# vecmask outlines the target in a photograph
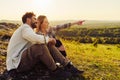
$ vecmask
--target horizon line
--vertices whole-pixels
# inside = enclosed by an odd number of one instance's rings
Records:
[[[105,20],[99,19],[100,20],[96,19],[97,20],[93,19],[82,19],[80,20],[92,21],[120,21],[120,20],[111,20],[113,19],[109,20]],[[53,20],[49,19],[49,21],[76,21],[78,19],[72,19],[64,20],[66,19],[58,20]],[[13,19],[0,19],[0,21],[23,21],[21,20],[15,19],[17,20]]]

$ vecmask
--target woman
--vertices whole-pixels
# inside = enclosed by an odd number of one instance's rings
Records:
[[[55,32],[61,29],[70,27],[71,26],[76,24],[81,25],[83,25],[81,24],[85,21],[84,20],[82,21],[78,21],[73,23],[69,23],[61,25],[58,25],[54,27],[49,27],[49,23],[47,17],[43,15],[40,15],[37,20],[38,20],[38,25],[36,29],[36,33],[38,34],[42,34],[46,36],[53,37],[54,38],[56,43],[55,44],[55,45],[57,48],[65,58],[67,56],[64,45],[62,43],[60,40],[55,38]]]
[[[80,25],[85,21],[78,21],[73,23],[69,23],[61,25],[58,25],[54,27],[49,27],[49,23],[47,17],[43,15],[40,15],[39,17],[38,15],[37,22],[38,20],[37,25],[36,32],[37,34],[41,34],[45,36],[49,36],[50,38],[54,38],[54,39],[53,43],[47,44],[48,48],[52,45],[53,47],[55,45],[59,51],[60,51],[62,55],[66,57],[66,51],[64,54],[65,49],[63,45],[61,44],[63,43],[59,44],[61,42],[57,40],[56,40],[55,36],[55,32],[59,30],[60,29],[67,28],[71,26],[76,24]],[[67,67],[64,67],[66,71],[73,73],[71,74],[75,76],[83,73],[85,71],[81,71],[77,69],[77,68],[73,66],[71,62],[70,61],[67,65]],[[53,54],[52,56],[54,56]],[[57,61],[56,62],[57,64]]]

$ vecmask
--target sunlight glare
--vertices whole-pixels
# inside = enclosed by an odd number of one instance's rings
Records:
[[[43,10],[48,8],[50,4],[50,0],[34,0],[33,5],[36,10]]]

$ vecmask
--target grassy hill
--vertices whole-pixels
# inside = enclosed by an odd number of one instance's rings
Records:
[[[97,48],[95,47],[91,44],[86,44],[78,43],[73,41],[71,42],[66,40],[62,40],[64,45],[65,45],[67,51],[68,57],[73,63],[75,65],[81,70],[84,70],[85,71],[84,75],[86,79],[87,80],[120,80],[120,47],[117,46],[120,46],[120,45],[104,45],[98,44],[98,47]]]
[[[120,80],[120,44],[113,44],[115,45],[109,44],[97,44],[97,47],[95,47],[94,48],[93,43],[89,44],[85,44],[78,42],[77,42],[73,40],[70,41],[61,39],[63,43],[65,46],[68,56],[68,57],[73,63],[73,64],[81,70],[83,70],[85,71],[84,75],[86,79],[87,80]],[[2,23],[2,25],[0,25],[0,73],[2,73],[6,68],[5,62],[6,58],[6,51],[9,40],[12,34],[18,26],[19,25],[9,24],[3,24],[5,25],[4,27]],[[111,28],[115,28],[116,29],[112,32],[114,33],[114,31],[119,34],[120,27],[120,23],[118,22],[94,22],[86,21],[86,23],[82,26],[75,26],[69,29],[68,28],[68,32],[70,29],[70,31],[76,28],[78,30],[82,30],[77,28],[85,28],[83,27],[89,28],[93,28],[93,31],[97,31],[96,28],[106,28],[105,30],[108,29],[105,27]],[[53,22],[52,25],[61,24],[62,22],[62,21],[60,22]],[[111,29],[110,30],[109,32],[111,32]],[[102,29],[98,30],[101,31],[101,30]],[[106,31],[103,32],[107,32],[108,31]],[[69,22],[68,20],[67,22]]]
[[[97,47],[95,47],[91,44],[86,44],[78,43],[74,41],[70,42],[72,41],[62,40],[62,41],[65,46],[67,53],[68,56],[67,57],[72,61],[75,66],[81,70],[83,70],[86,72],[82,75],[85,77],[85,80],[120,80],[120,45],[116,44],[118,45],[111,45],[105,44],[107,45],[100,44],[99,43]],[[2,54],[0,57],[1,62],[0,67],[0,72],[3,72],[4,69],[6,69],[5,62],[5,55]],[[2,47],[1,45],[2,51],[6,50],[7,44],[8,44],[7,42],[3,42],[3,44],[1,41]]]

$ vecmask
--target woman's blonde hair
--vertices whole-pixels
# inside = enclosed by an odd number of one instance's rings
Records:
[[[46,17],[47,16],[41,15],[39,16],[38,16],[37,20],[38,20],[40,24],[38,24],[40,25],[36,27],[36,32],[39,32],[41,29],[41,25]]]

